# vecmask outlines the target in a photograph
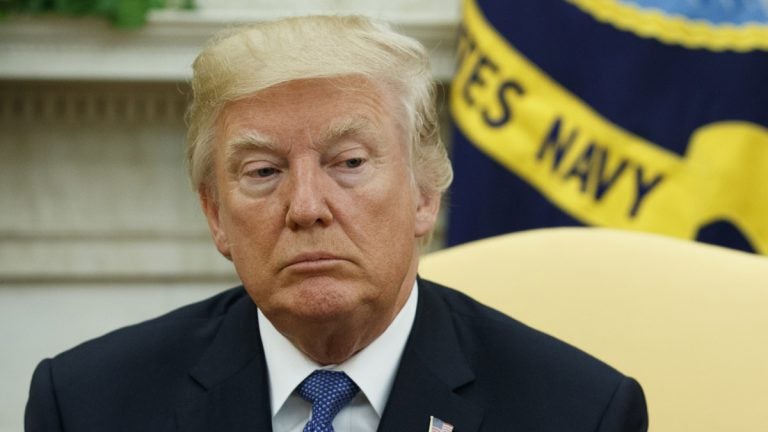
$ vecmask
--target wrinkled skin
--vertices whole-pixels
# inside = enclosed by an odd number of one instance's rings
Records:
[[[439,194],[423,193],[415,184],[409,163],[408,137],[401,107],[397,104],[393,92],[360,76],[341,79],[313,79],[292,81],[263,90],[250,97],[226,105],[218,120],[215,143],[215,194],[201,190],[201,200],[216,246],[222,254],[231,259],[250,297],[281,333],[312,359],[321,364],[340,363],[369,344],[385,330],[408,299],[417,272],[419,240],[433,229],[440,201]]]

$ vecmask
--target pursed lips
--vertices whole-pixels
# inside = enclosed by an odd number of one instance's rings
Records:
[[[317,270],[334,265],[346,259],[331,253],[325,252],[312,252],[308,253],[302,253],[290,259],[282,268],[283,269],[291,268],[297,270]]]

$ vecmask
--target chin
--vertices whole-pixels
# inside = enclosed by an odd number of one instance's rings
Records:
[[[363,305],[367,303],[363,295],[365,291],[362,287],[348,281],[341,281],[331,278],[308,278],[295,285],[283,288],[281,298],[278,306],[281,314],[290,315],[301,320],[317,322],[337,321],[351,315]]]
[[[337,320],[354,312],[362,303],[355,293],[351,293],[344,289],[323,289],[309,292],[302,292],[294,299],[292,308],[295,314],[310,320],[316,321]]]

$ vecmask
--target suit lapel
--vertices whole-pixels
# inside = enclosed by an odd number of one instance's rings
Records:
[[[246,295],[235,303],[224,317],[217,334],[197,365],[190,372],[191,378],[198,383],[202,391],[196,396],[177,410],[178,429],[185,432],[238,431],[271,432],[271,416],[269,394],[269,383],[259,331],[256,309],[250,298]]]
[[[419,302],[414,325],[408,340],[392,390],[379,427],[378,432],[427,431],[431,415],[453,425],[455,432],[472,432],[477,431],[482,420],[483,413],[482,409],[461,396],[457,390],[471,385],[474,375],[461,350],[450,313],[444,301],[437,296],[432,285],[428,282],[419,279]]]
[[[419,280],[419,301],[415,322],[407,343],[393,387],[378,430],[382,432],[427,431],[431,415],[455,426],[454,432],[477,432],[482,421],[483,410],[461,396],[461,390],[469,388],[474,380],[474,375],[462,352],[448,307],[434,291],[434,287],[427,281]],[[190,376],[200,387],[198,394],[176,410],[179,430],[184,432],[237,431],[271,432],[271,415],[269,397],[269,383],[257,319],[256,308],[248,296],[243,296],[223,319],[219,331],[199,362],[190,372]]]

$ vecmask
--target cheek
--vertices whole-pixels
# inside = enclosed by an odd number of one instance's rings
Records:
[[[409,188],[390,184],[385,184],[376,188],[352,197],[353,204],[349,204],[344,207],[356,209],[354,213],[346,212],[351,224],[360,235],[366,237],[369,241],[378,243],[380,250],[386,250],[390,248],[380,248],[381,244],[390,244],[395,247],[392,242],[406,242],[413,239],[415,230],[415,201]]]
[[[234,248],[233,253],[252,255],[271,250],[270,242],[275,242],[275,237],[280,231],[283,219],[275,212],[274,208],[261,200],[255,200],[243,197],[229,201],[225,218],[231,244]]]

